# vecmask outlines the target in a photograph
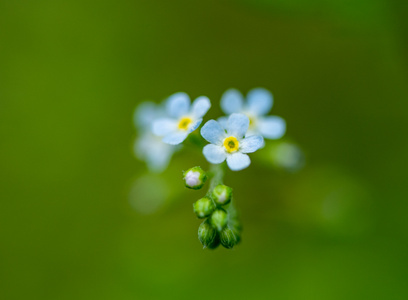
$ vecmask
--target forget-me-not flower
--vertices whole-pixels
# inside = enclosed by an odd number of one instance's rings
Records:
[[[250,159],[247,153],[252,153],[262,147],[263,143],[263,137],[259,135],[246,136],[250,121],[246,115],[234,113],[227,119],[225,130],[220,123],[214,120],[209,121],[201,128],[201,134],[210,144],[206,145],[203,150],[203,154],[210,163],[215,164],[219,164],[226,160],[230,169],[234,171],[242,170],[250,165]]]
[[[202,122],[202,118],[208,111],[211,105],[209,99],[204,96],[198,97],[191,105],[189,96],[185,93],[180,92],[169,97],[166,102],[166,112],[169,117],[159,119],[153,123],[152,131],[155,134],[163,137],[162,141],[168,144],[175,145],[182,143],[190,133],[197,129]]]
[[[163,172],[167,167],[173,154],[178,148],[178,147],[163,143],[160,137],[158,137],[151,132],[151,124],[158,118],[162,117],[164,114],[162,107],[152,102],[147,101],[142,103],[136,108],[133,119],[135,125],[139,132],[139,135],[135,142],[133,147],[135,156],[141,160],[145,161],[149,170],[153,172]]]
[[[228,89],[223,95],[221,99],[221,109],[228,115],[234,113],[243,113],[249,118],[250,123],[247,136],[254,135],[261,135],[265,138],[270,139],[277,139],[282,137],[286,130],[286,123],[281,117],[275,116],[267,116],[271,109],[273,104],[273,96],[269,91],[263,88],[256,88],[249,91],[247,95],[246,104],[243,96],[237,89]],[[226,128],[227,117],[222,117],[217,120]]]

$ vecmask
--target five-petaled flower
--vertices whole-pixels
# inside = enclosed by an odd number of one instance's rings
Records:
[[[201,128],[201,134],[210,144],[206,145],[203,150],[203,154],[210,163],[217,164],[227,160],[227,164],[231,170],[236,171],[244,169],[250,165],[250,157],[245,153],[252,153],[262,147],[263,143],[263,136],[255,135],[245,137],[249,126],[250,120],[246,115],[234,113],[227,119],[225,130],[220,123],[214,120],[209,121]]]
[[[286,123],[281,117],[275,116],[267,116],[271,109],[273,104],[273,96],[269,91],[263,88],[256,88],[249,91],[247,95],[247,103],[245,103],[243,95],[237,89],[228,89],[223,95],[221,99],[221,109],[228,115],[234,113],[243,113],[249,118],[250,122],[247,136],[256,135],[261,135],[265,138],[270,139],[278,139],[282,137],[286,130]],[[217,120],[226,128],[226,124],[228,117],[222,117]]]
[[[188,135],[199,127],[202,122],[202,118],[208,111],[211,105],[209,99],[204,96],[198,97],[190,106],[190,99],[187,94],[180,92],[169,97],[166,102],[166,111],[169,117],[156,120],[152,126],[152,130],[155,135],[163,137],[162,141],[168,144],[175,145],[182,143],[186,139]]]

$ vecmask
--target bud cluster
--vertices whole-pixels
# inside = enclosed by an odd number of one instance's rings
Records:
[[[214,188],[210,188],[206,196],[196,201],[193,205],[193,209],[197,217],[204,220],[199,227],[198,232],[198,237],[204,248],[213,249],[217,248],[220,244],[228,249],[233,248],[240,240],[241,228],[240,223],[236,215],[235,210],[231,207],[232,193],[232,188],[222,184],[218,184]],[[206,173],[199,167],[193,167],[185,172],[183,177],[186,187],[192,189],[198,189],[202,188],[207,178]]]

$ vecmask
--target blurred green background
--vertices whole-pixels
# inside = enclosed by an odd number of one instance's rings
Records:
[[[407,141],[408,115],[408,9],[406,1],[388,0],[301,0],[118,1],[12,1],[0,0],[0,7],[0,231],[0,299],[404,299],[408,299]],[[181,170],[199,164],[206,166],[204,158],[197,152],[176,155],[167,171],[160,177],[146,175],[146,166],[133,157],[132,144],[136,133],[132,123],[133,109],[143,100],[159,101],[175,92],[184,91],[194,97],[205,94],[213,101],[213,108],[207,118],[219,116],[218,100],[227,88],[234,87],[246,92],[257,85],[270,89],[276,98],[273,113],[284,117],[288,124],[287,136],[298,143],[306,153],[307,165],[295,174],[272,169],[254,154],[252,166],[245,171],[227,174],[226,182],[235,188],[235,198],[244,226],[242,243],[232,250],[203,251],[197,237],[198,222],[192,211],[192,203],[202,194],[185,190],[179,175]],[[129,192],[155,182],[163,182],[169,189],[153,214],[141,213],[129,198]]]

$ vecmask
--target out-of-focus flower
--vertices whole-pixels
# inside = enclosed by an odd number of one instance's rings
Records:
[[[217,121],[213,120],[208,121],[201,129],[201,135],[210,143],[203,148],[203,154],[210,163],[217,164],[221,163],[226,160],[230,169],[234,171],[242,170],[250,165],[250,157],[245,153],[252,153],[262,147],[263,143],[263,137],[258,135],[253,135],[245,138],[245,136],[249,126],[249,120],[247,116],[243,114],[238,114],[232,113],[228,119],[226,126],[226,131]]]
[[[180,92],[169,97],[166,102],[166,112],[168,117],[161,118],[153,122],[152,130],[155,135],[163,137],[162,141],[168,144],[175,145],[182,143],[190,133],[197,129],[202,122],[202,118],[210,108],[211,104],[208,98],[204,96],[198,97],[191,105],[189,96],[187,94]]]
[[[228,115],[235,113],[241,113],[246,115],[250,119],[249,128],[246,136],[257,135],[261,135],[265,138],[270,139],[279,139],[285,134],[286,128],[286,124],[284,119],[278,116],[267,116],[273,105],[273,95],[267,90],[263,88],[256,88],[249,91],[247,95],[247,99],[246,104],[243,96],[237,89],[228,89],[223,95],[221,99],[221,109]],[[228,117],[222,117],[217,120],[226,128]]]
[[[177,149],[177,147],[163,143],[160,137],[154,135],[151,130],[152,123],[158,118],[162,117],[164,115],[164,111],[162,107],[152,102],[147,101],[140,104],[136,109],[134,115],[134,123],[139,132],[138,138],[135,141],[133,149],[136,156],[139,159],[146,162],[149,170],[153,172],[163,172],[167,167],[173,154]]]

